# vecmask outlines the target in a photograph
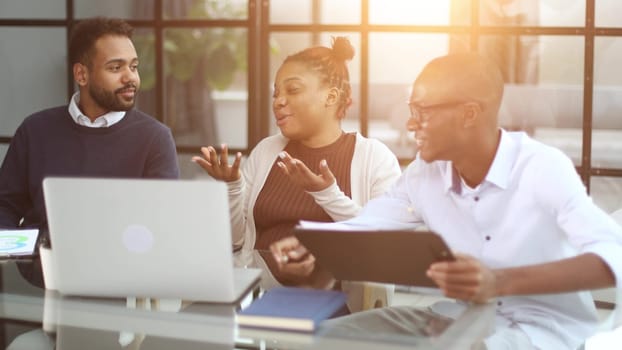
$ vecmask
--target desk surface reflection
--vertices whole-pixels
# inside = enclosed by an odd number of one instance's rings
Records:
[[[440,336],[423,339],[393,334],[351,334],[335,333],[321,327],[314,335],[271,330],[237,328],[235,317],[236,305],[182,302],[178,300],[162,300],[134,298],[118,299],[87,298],[60,296],[58,292],[42,289],[37,271],[38,259],[29,262],[4,262],[0,268],[2,287],[0,295],[1,343],[6,349],[85,349],[213,349],[340,349],[344,348],[375,349],[381,347],[385,349],[465,349],[477,334],[483,334],[494,318],[494,307],[487,305],[471,307]]]

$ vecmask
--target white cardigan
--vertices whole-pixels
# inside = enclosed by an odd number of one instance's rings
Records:
[[[265,289],[269,289],[280,284],[272,274],[264,260],[254,248],[256,239],[255,222],[253,212],[256,200],[278,155],[285,147],[289,140],[280,134],[264,138],[253,150],[244,164],[240,180],[228,183],[233,241],[235,247],[240,249],[235,255],[235,266],[259,267],[262,271],[260,286]],[[334,221],[345,220],[356,216],[364,204],[371,199],[381,195],[400,177],[401,171],[397,159],[387,146],[375,139],[368,139],[357,133],[351,168],[351,199],[344,194],[335,182],[325,190],[309,193]],[[347,294],[349,308],[352,312],[363,310],[365,294],[370,293],[385,296],[388,304],[393,293],[393,285],[382,285],[370,286],[375,292],[367,292],[363,283],[342,281],[341,289]]]
[[[397,159],[387,146],[377,140],[366,138],[357,133],[351,168],[351,199],[344,194],[335,182],[329,187],[321,191],[309,193],[334,221],[342,221],[356,216],[363,205],[368,201],[384,193],[399,178],[401,171]],[[230,212],[232,228],[232,240],[235,247],[245,250],[254,250],[256,238],[255,222],[253,214],[254,206],[258,196],[278,155],[285,147],[289,140],[280,134],[264,138],[254,149],[243,166],[241,179],[228,183]]]

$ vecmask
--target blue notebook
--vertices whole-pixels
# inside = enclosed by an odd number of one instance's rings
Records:
[[[268,291],[248,307],[239,312],[237,318],[239,326],[289,330],[294,331],[313,332],[322,321],[331,317],[342,311],[346,304],[346,297],[344,293],[338,291],[288,287],[277,287]]]

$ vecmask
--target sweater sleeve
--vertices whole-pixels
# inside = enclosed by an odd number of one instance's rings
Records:
[[[335,180],[329,187],[323,190],[315,192],[308,192],[314,199],[317,204],[321,206],[328,215],[335,221],[342,221],[356,216],[361,208],[361,206],[345,195],[345,194],[339,187]]]
[[[170,130],[166,127],[162,126],[159,136],[150,144],[149,157],[145,166],[143,177],[148,178],[162,178],[177,179],[180,175],[179,166],[177,158],[176,148],[174,140]]]
[[[241,247],[244,243],[245,237],[246,225],[245,204],[244,206],[245,196],[245,187],[244,174],[239,180],[227,183],[231,225],[232,237],[232,243],[235,248]]]
[[[266,146],[266,141],[264,138],[251,152],[246,160],[242,163],[241,177],[239,180],[228,183],[230,213],[231,217],[232,241],[235,248],[240,247],[245,244],[245,240],[247,236],[247,231],[251,229],[247,227],[249,218],[247,216],[250,209],[250,198],[251,192],[255,183],[255,179],[259,176],[258,171],[259,164],[264,161],[267,153]]]
[[[28,209],[32,207],[32,202],[29,193],[28,182],[27,167],[28,147],[27,138],[22,126],[20,127],[13,138],[10,145],[0,170],[0,228],[15,228],[19,226],[20,221],[24,216]]]
[[[370,193],[369,199],[374,199],[386,193],[397,181],[401,175],[401,170],[396,155],[383,143],[375,139],[371,141],[373,146],[371,150],[369,166],[366,168],[369,173],[368,177],[370,181],[369,187]]]

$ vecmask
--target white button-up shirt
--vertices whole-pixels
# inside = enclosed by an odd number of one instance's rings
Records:
[[[80,92],[76,92],[72,97],[69,104],[68,110],[75,123],[79,125],[95,128],[109,127],[113,125],[122,120],[125,115],[126,111],[112,111],[105,114],[99,117],[92,121],[85,115],[81,111],[78,106],[80,96]]]
[[[385,196],[368,202],[359,217],[350,221],[368,224],[375,221],[385,228],[424,225],[443,236],[452,250],[474,256],[491,268],[513,267],[550,262],[588,252],[596,253],[607,263],[615,275],[618,287],[622,286],[622,229],[605,213],[594,205],[569,158],[558,150],[533,140],[521,132],[506,132],[502,130],[500,143],[493,162],[485,179],[476,189],[470,189],[464,184],[449,161],[425,162],[418,158],[410,164],[396,184]],[[574,349],[594,332],[598,322],[595,307],[590,293],[586,291],[560,294],[502,297],[497,300],[497,326],[516,323],[529,337],[534,345],[542,349]]]

